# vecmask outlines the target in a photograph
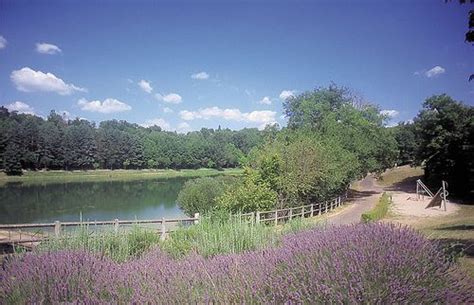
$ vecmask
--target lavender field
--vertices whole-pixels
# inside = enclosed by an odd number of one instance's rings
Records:
[[[218,255],[210,258],[194,255],[178,260],[169,257],[158,249],[153,250],[140,258],[122,263],[117,263],[104,256],[78,251],[64,251],[36,254],[28,254],[5,263],[0,273],[0,304],[36,303],[57,303],[64,302],[93,304],[114,303],[325,303],[470,303],[474,302],[473,282],[458,270],[456,265],[447,261],[435,245],[411,229],[382,224],[361,225],[314,229],[284,236],[279,247],[247,252],[242,254]]]

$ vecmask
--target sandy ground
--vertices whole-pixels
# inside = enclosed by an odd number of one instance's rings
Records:
[[[458,206],[448,201],[446,205],[446,212],[443,206],[440,208],[438,207],[426,208],[431,199],[425,196],[424,200],[421,199],[417,200],[415,193],[399,191],[391,191],[389,192],[392,196],[392,204],[389,210],[393,220],[403,220],[403,223],[412,223],[425,220],[430,217],[440,217],[449,215],[455,213],[459,210]]]

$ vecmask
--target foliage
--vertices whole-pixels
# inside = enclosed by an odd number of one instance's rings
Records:
[[[387,193],[383,193],[383,194],[374,208],[367,212],[361,215],[362,221],[366,223],[380,220],[384,218],[388,212],[391,201],[390,197]]]
[[[229,176],[219,176],[217,177],[203,177],[187,181],[181,190],[178,195],[177,202],[181,209],[188,215],[192,216],[196,213],[204,214],[216,208],[217,204],[217,198],[223,194],[229,187],[237,183],[237,178]]]
[[[416,153],[418,149],[418,140],[417,136],[416,127],[413,123],[400,122],[398,125],[392,128],[392,131],[397,142],[399,154],[398,155],[397,165],[412,164],[416,157]]]
[[[95,124],[83,119],[68,120],[52,110],[46,121],[38,116],[9,112],[5,107],[0,107],[0,170],[8,166],[15,171],[18,166],[23,169],[73,170],[102,169],[140,169],[144,168],[165,169],[192,169],[206,167],[219,169],[237,167],[250,151],[263,142],[264,132],[247,128],[237,131],[226,129],[204,129],[183,134],[165,131],[155,125],[147,128],[124,121],[102,121],[97,129]]]
[[[359,303],[395,303],[422,304],[445,303],[473,303],[472,279],[462,275],[454,265],[445,260],[434,244],[412,230],[391,225],[379,224],[333,227],[323,230],[316,229],[286,236],[279,247],[251,251],[240,254],[220,255],[205,259],[199,255],[191,255],[177,261],[156,249],[142,257],[123,264],[116,263],[105,257],[82,251],[67,251],[25,254],[21,257],[6,262],[0,272],[0,303],[14,304],[35,303],[148,303],[230,303],[305,303],[310,304],[322,302],[346,304]]]
[[[449,184],[450,193],[461,195],[466,195],[474,189],[474,178],[472,174],[474,170],[474,107],[456,101],[444,94],[430,97],[424,102],[423,107],[414,121],[417,135],[419,140],[419,144],[416,154],[416,164],[424,164],[425,172],[425,178],[427,182],[438,188],[442,180],[446,180]]]
[[[148,251],[159,243],[159,237],[154,230],[134,225],[131,229],[126,229],[116,232],[108,229],[100,231],[94,231],[90,226],[82,226],[78,229],[74,231],[65,233],[62,237],[50,239],[39,244],[35,251],[40,252],[49,252],[63,250],[80,250],[107,256],[113,260],[118,262],[122,262],[134,258],[138,257]]]
[[[360,165],[360,173],[362,177],[369,172],[381,171],[393,165],[397,154],[396,143],[392,135],[384,126],[385,117],[381,115],[378,108],[370,104],[362,104],[345,88],[332,85],[327,88],[322,88],[309,92],[304,93],[296,97],[288,99],[284,104],[286,115],[289,119],[288,125],[290,129],[295,130],[304,128],[316,134],[321,140],[329,140],[337,142],[341,147],[354,154]]]
[[[235,186],[226,190],[217,200],[219,209],[220,207],[230,212],[237,213],[242,212],[242,213],[268,210],[274,207],[277,199],[277,193],[273,190],[271,188],[270,184],[257,172],[247,167],[244,172],[243,181]]]

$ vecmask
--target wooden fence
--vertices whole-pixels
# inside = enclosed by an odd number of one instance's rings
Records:
[[[236,215],[237,217],[241,217],[241,219],[245,219],[250,220],[256,223],[273,223],[276,225],[280,222],[284,222],[292,219],[296,217],[311,217],[324,214],[336,208],[341,206],[347,199],[347,190],[344,194],[332,199],[317,203],[294,207],[282,209],[278,209],[269,211],[259,211],[247,213]]]
[[[121,226],[132,225],[159,225],[159,232],[161,239],[165,238],[166,234],[174,229],[180,224],[195,224],[199,222],[199,213],[195,213],[194,217],[186,218],[143,220],[121,220],[117,219],[110,221],[62,222],[58,221],[50,223],[12,224],[0,224],[0,244],[10,244],[37,243],[43,240],[51,238],[50,236],[44,233],[44,229],[51,229],[55,238],[60,237],[64,228],[78,227],[85,226],[89,227],[106,226],[112,226],[117,233]],[[276,224],[287,221],[297,217],[305,218],[324,214],[342,205],[347,200],[347,191],[345,194],[332,199],[317,203],[282,209],[278,209],[269,211],[259,211],[248,213],[233,215],[242,219],[250,220],[255,223]],[[37,229],[36,233],[31,230]]]
[[[159,225],[159,231],[162,239],[164,239],[166,234],[174,229],[180,224],[195,224],[199,222],[199,213],[195,213],[194,217],[186,218],[181,218],[165,219],[165,218],[150,220],[122,220],[116,219],[112,221],[94,221],[64,222],[56,221],[53,223],[36,223],[14,224],[0,224],[0,244],[27,243],[34,243],[50,238],[45,232],[45,229],[52,229],[55,237],[60,237],[64,228],[79,227],[86,227],[113,226],[115,232],[119,231],[120,226],[133,225]],[[37,228],[37,232],[33,231]]]

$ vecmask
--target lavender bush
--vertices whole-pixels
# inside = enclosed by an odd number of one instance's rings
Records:
[[[412,230],[392,225],[369,224],[363,225],[317,229],[285,236],[280,247],[247,252],[242,254],[220,255],[207,259],[197,255],[190,255],[183,259],[175,260],[156,249],[141,258],[124,263],[116,263],[108,258],[80,251],[67,251],[25,255],[5,263],[0,273],[0,303],[57,303],[61,302],[101,304],[108,303],[317,303],[473,303],[472,280],[461,275],[456,266],[446,261],[436,246]]]

